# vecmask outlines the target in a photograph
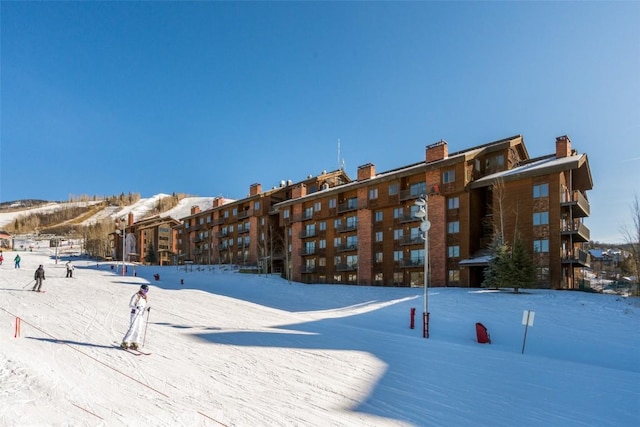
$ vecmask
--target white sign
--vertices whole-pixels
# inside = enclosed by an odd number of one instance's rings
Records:
[[[529,326],[533,326],[535,314],[535,312],[527,310],[523,311],[522,325]]]

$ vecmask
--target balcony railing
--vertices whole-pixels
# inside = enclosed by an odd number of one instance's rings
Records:
[[[413,199],[417,199],[422,196],[420,195],[422,194],[417,194],[413,191],[409,189],[410,190],[404,190],[400,191],[400,199],[401,201]]]
[[[396,261],[396,263],[399,267],[406,268],[417,267],[424,266],[424,257],[417,257],[415,258],[409,258],[403,259],[399,261]]]
[[[299,253],[300,253],[301,256],[305,256],[312,255],[316,254],[316,248],[314,247],[304,247],[306,248],[301,248]]]
[[[245,210],[238,212],[237,218],[240,219],[246,218],[252,216],[253,212],[253,210],[249,209],[247,210]]]
[[[316,267],[310,266],[302,266],[300,272],[303,274],[308,274],[315,273],[316,271]]]
[[[401,245],[424,244],[424,240],[421,236],[417,235],[419,236],[405,236],[400,239],[399,238],[400,245]]]
[[[357,223],[350,223],[352,224],[347,224],[342,226],[336,227],[336,231],[339,232],[345,232],[357,230],[358,226]]]
[[[358,208],[358,204],[357,202],[349,201],[350,202],[340,203],[338,206],[338,213],[341,213],[349,211],[357,210]]]
[[[358,269],[358,264],[356,263],[344,263],[340,264],[336,264],[336,271],[354,271]]]
[[[355,251],[357,250],[357,246],[356,244],[353,244],[349,245],[341,245],[336,247],[335,249],[339,252],[351,251]]]
[[[573,251],[567,251],[562,254],[562,264],[572,264],[577,267],[581,267],[590,268],[590,254],[584,250],[575,248]]]
[[[571,236],[574,242],[588,242],[590,239],[590,231],[582,222],[578,221],[574,221],[573,223],[569,222],[562,225],[562,236]]]
[[[588,217],[590,214],[590,206],[589,202],[585,196],[580,191],[576,190],[570,194],[565,193],[561,193],[561,205],[564,207],[570,206],[574,209],[572,211],[573,217]]]
[[[314,228],[313,230],[309,229],[308,230],[304,230],[300,232],[300,238],[304,238],[315,237],[317,234],[316,230]]]

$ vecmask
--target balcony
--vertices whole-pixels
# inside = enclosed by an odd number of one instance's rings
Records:
[[[317,233],[315,229],[309,229],[301,231],[299,237],[302,238],[307,238],[314,237],[318,234]]]
[[[352,201],[348,201],[348,202],[338,204],[338,210],[337,208],[338,213],[340,213],[357,210],[358,206],[357,202]]]
[[[424,239],[419,235],[415,236],[405,236],[400,239],[399,240],[400,245],[424,244]]]
[[[357,223],[350,223],[352,224],[347,224],[343,226],[336,227],[336,232],[346,232],[353,231],[357,230]]]
[[[353,244],[349,245],[342,245],[335,247],[336,251],[341,252],[351,251],[355,251],[357,250],[357,246],[356,244]]]
[[[302,274],[311,274],[316,272],[316,268],[312,266],[302,266],[300,272]]]
[[[590,214],[590,206],[589,202],[585,196],[579,191],[577,190],[570,194],[572,195],[567,195],[566,193],[562,193],[561,198],[561,207],[572,207],[572,215],[574,218],[579,217],[588,217]]]
[[[403,259],[399,261],[396,262],[397,265],[402,268],[406,268],[419,267],[424,266],[424,257],[419,257],[417,258],[413,258]]]
[[[304,256],[315,255],[316,253],[316,248],[314,247],[304,247],[306,248],[301,248],[299,252],[300,256]]]
[[[344,272],[345,271],[355,271],[359,268],[358,267],[357,263],[345,263],[341,264],[337,264],[335,267],[336,271]]]
[[[238,226],[237,229],[237,234],[248,233],[250,231],[250,227],[244,227]]]
[[[562,264],[569,264],[575,267],[580,267],[590,268],[590,254],[582,249],[575,249],[572,251],[568,251],[562,254]]]
[[[409,190],[402,190],[399,197],[401,202],[402,201],[413,199],[417,199],[423,196],[421,195],[423,194],[415,194],[415,191]]]
[[[562,236],[567,236],[571,237],[573,242],[588,242],[590,239],[590,231],[582,222],[578,221],[573,221],[573,223],[569,222],[563,224],[561,232]]]
[[[219,238],[225,238],[229,235],[228,231],[222,231],[224,232],[220,232],[216,234],[216,237]]]
[[[404,223],[416,221],[420,221],[420,219],[416,217],[411,214],[405,214],[398,218],[395,218],[395,220],[401,223]]]
[[[249,209],[245,210],[238,212],[237,218],[239,219],[243,219],[249,217],[253,215],[253,210]]]

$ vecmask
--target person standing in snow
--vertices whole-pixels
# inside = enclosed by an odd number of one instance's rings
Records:
[[[44,265],[39,265],[38,269],[35,271],[34,276],[35,284],[32,289],[32,291],[34,291],[41,292],[41,288],[43,280],[45,280],[45,272],[43,266]]]
[[[20,269],[20,266],[21,258],[19,254],[18,253],[14,259],[15,267],[16,269]]]
[[[66,278],[72,278],[74,267],[70,260],[66,264]]]
[[[131,310],[130,319],[130,325],[128,330],[122,340],[121,347],[125,349],[130,348],[136,350],[138,349],[144,323],[143,320],[144,311],[149,311],[150,309],[147,299],[148,285],[143,284],[138,292],[132,296],[129,305]]]

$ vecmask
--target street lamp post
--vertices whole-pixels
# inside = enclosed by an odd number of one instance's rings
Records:
[[[125,239],[126,233],[125,235],[126,230],[126,226],[125,217],[121,217],[121,228],[122,248],[122,275],[125,276],[125,268],[126,270],[125,263]]]
[[[424,196],[415,201],[415,205],[419,208],[414,216],[421,220],[420,229],[423,233],[422,237],[425,243],[424,256],[425,257],[424,264],[424,296],[423,319],[423,338],[429,338],[429,323],[428,300],[428,284],[429,262],[428,249],[429,251],[428,236],[428,231],[431,225],[428,219],[428,197]]]

